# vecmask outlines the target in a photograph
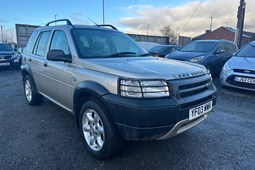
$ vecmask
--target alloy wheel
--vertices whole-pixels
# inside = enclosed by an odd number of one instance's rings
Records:
[[[101,119],[99,115],[96,111],[92,109],[88,109],[88,111],[87,109],[83,115],[82,122],[83,133],[86,141],[86,142],[91,149],[95,151],[100,151],[102,148],[104,144],[105,140],[105,133],[103,124]]]

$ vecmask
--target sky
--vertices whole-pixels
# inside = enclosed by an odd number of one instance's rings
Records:
[[[221,26],[227,26],[235,28],[237,20],[237,8],[239,4],[240,0],[167,0],[104,0],[105,23],[114,25],[121,31],[126,33],[143,34],[147,34],[147,28],[150,35],[160,35],[160,29],[164,26],[168,25],[180,35],[194,37],[203,33],[210,27],[210,17],[213,17],[212,29],[215,29]],[[58,0],[28,0],[18,1],[0,0],[1,5],[0,16],[0,24],[3,28],[5,34],[14,37],[14,41],[16,41],[15,30],[15,24],[44,25],[48,22],[54,20],[56,15],[56,19],[69,18],[73,24],[83,24],[94,25],[89,19],[101,25],[103,21],[103,6],[102,4],[103,0]],[[255,22],[254,18],[255,14],[255,4],[254,0],[246,0],[246,7],[245,30],[255,32]]]

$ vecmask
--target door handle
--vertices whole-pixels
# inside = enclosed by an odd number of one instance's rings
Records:
[[[48,63],[46,62],[45,61],[43,65],[46,67],[47,67]]]
[[[31,63],[32,59],[31,58],[28,59]]]

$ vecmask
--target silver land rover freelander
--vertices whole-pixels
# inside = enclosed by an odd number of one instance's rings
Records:
[[[124,140],[160,140],[167,139],[183,132],[204,120],[210,113],[216,103],[216,90],[210,74],[204,66],[186,62],[153,57],[145,51],[132,39],[111,25],[98,25],[94,26],[74,25],[67,19],[63,19],[50,22],[43,27],[36,29],[30,38],[23,55],[22,68],[22,74],[24,85],[24,91],[27,102],[31,105],[39,105],[45,97],[75,115],[79,130],[86,148],[90,154],[96,158],[102,159],[110,156],[120,149]],[[55,25],[55,22],[67,22],[63,25]]]

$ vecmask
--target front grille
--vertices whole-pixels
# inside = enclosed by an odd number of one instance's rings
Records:
[[[232,85],[245,88],[255,89],[255,84],[248,83],[242,82],[238,82],[234,80],[234,76],[235,78],[234,74],[233,76],[229,76],[226,81],[228,83],[231,85]],[[250,78],[254,79],[254,77],[245,77],[246,78]],[[237,76],[239,77],[243,77],[244,76]]]
[[[251,74],[255,74],[255,70],[251,70],[239,69],[233,69],[234,72],[241,73]]]
[[[12,58],[12,56],[10,55],[6,56],[0,56],[0,60],[7,60]]]
[[[181,97],[186,97],[201,93],[207,90],[209,89],[207,88],[211,85],[211,81],[209,80],[205,80],[207,81],[204,81],[196,83],[183,85],[179,86],[179,92]]]

